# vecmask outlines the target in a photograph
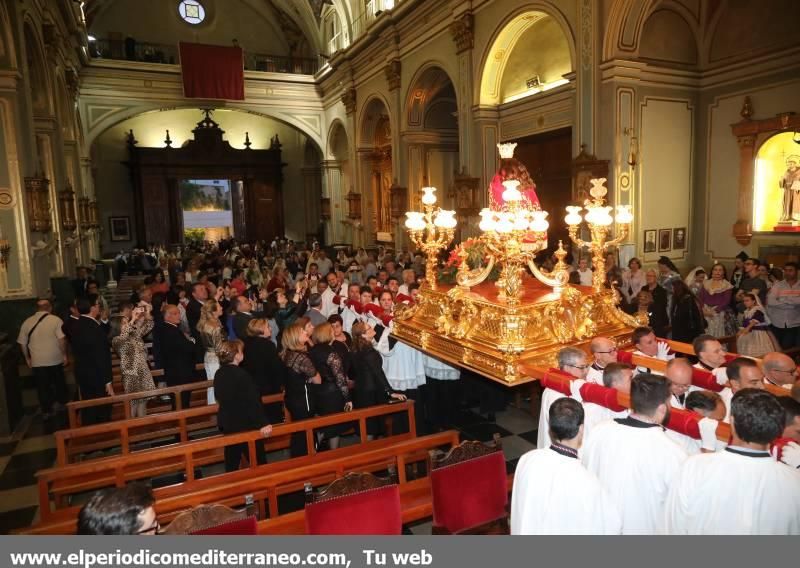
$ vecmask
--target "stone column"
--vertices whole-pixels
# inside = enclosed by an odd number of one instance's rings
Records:
[[[473,149],[474,126],[472,114],[474,84],[473,73],[474,17],[469,10],[456,15],[450,26],[451,35],[455,44],[458,58],[457,98],[458,102],[459,158],[459,170],[463,172],[470,172],[470,161]],[[460,7],[469,4],[460,2]]]
[[[321,163],[321,168],[323,184],[323,196],[330,199],[330,218],[324,222],[326,244],[345,243],[347,238],[344,222],[347,216],[347,203],[345,197],[346,192],[343,187],[343,179],[340,161],[332,160],[326,160]]]

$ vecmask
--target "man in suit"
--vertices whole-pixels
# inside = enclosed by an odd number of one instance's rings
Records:
[[[180,329],[181,314],[178,307],[174,305],[167,305],[164,311],[164,321],[160,336],[165,383],[170,387],[193,382],[195,378],[195,344],[194,339],[184,334]],[[190,391],[181,392],[182,408],[187,409],[190,403]]]
[[[304,315],[304,316],[309,318],[311,324],[315,327],[323,323],[327,322],[327,317],[321,313],[322,301],[321,294],[315,293],[309,296],[308,304],[309,308]]]
[[[113,394],[112,379],[111,351],[108,336],[109,328],[108,323],[98,321],[100,310],[97,296],[80,297],[75,304],[80,318],[73,324],[70,339],[75,362],[75,376],[79,387],[81,399],[91,399]],[[82,411],[81,418],[84,425],[110,421],[110,406],[98,406]]]
[[[243,341],[247,336],[246,330],[249,323],[253,318],[252,309],[252,303],[248,297],[240,295],[236,299],[236,304],[235,308],[236,312],[233,318],[233,325],[235,334],[237,338]]]
[[[202,307],[208,298],[208,290],[205,284],[196,281],[191,288],[191,298],[185,307],[187,320],[189,325],[189,329],[192,336],[199,342],[199,331],[197,331],[197,325],[199,321]]]
[[[79,298],[88,295],[87,289],[89,281],[88,270],[84,265],[77,268],[77,278],[71,281],[75,298]]]

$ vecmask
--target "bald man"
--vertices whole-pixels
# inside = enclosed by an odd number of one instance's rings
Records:
[[[669,380],[671,396],[670,397],[670,404],[673,408],[682,409],[686,409],[685,401],[688,394],[699,388],[692,385],[692,367],[686,358],[676,358],[668,362],[665,373],[666,378]]]
[[[798,367],[788,355],[778,352],[772,352],[764,356],[762,362],[762,367],[764,374],[764,379],[766,383],[770,383],[774,385],[787,390],[791,390],[798,378]]]
[[[163,325],[160,336],[163,370],[164,368],[164,380],[168,386],[176,386],[193,382],[195,373],[195,360],[194,356],[195,350],[195,343],[194,339],[184,334],[180,327],[181,315],[178,307],[174,305],[166,305],[163,311]],[[191,394],[188,390],[181,393],[182,408],[188,408]]]
[[[588,370],[587,377],[587,381],[597,384],[603,384],[603,374],[605,369],[608,365],[617,361],[617,348],[615,343],[610,339],[603,337],[597,337],[592,340],[590,344],[590,351],[594,360],[591,366]]]

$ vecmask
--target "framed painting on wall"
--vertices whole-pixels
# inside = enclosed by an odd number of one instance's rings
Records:
[[[656,230],[644,230],[644,253],[652,253],[656,252]]]
[[[659,241],[658,252],[667,252],[672,249],[671,245],[672,241],[672,229],[659,229]]]
[[[109,217],[110,235],[110,239],[112,242],[131,241],[130,221],[130,217],[126,216],[120,216],[116,217]]]
[[[673,250],[686,250],[686,228],[674,228],[673,231]]]

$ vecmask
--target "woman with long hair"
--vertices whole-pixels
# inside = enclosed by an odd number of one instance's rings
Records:
[[[244,359],[240,366],[248,371],[254,381],[262,396],[280,393],[285,384],[286,368],[280,358],[276,347],[271,338],[272,330],[267,320],[263,318],[254,318],[248,323],[244,343]],[[270,423],[275,424],[283,421],[282,405],[278,403],[266,404],[264,408]]]
[[[321,377],[309,355],[307,347],[309,340],[309,336],[303,323],[298,322],[290,325],[283,330],[281,359],[287,368],[285,391],[285,406],[289,411],[293,421],[311,417],[315,414],[312,386],[321,384]],[[290,452],[292,457],[306,455],[307,451],[305,433],[301,431],[291,435]]]
[[[673,281],[673,301],[671,314],[672,334],[672,340],[688,343],[692,343],[696,337],[704,333],[706,323],[697,299],[683,280],[678,279]]]
[[[732,312],[731,305],[734,290],[734,286],[728,281],[725,267],[721,264],[715,264],[711,270],[711,277],[704,280],[698,296],[704,316],[708,324],[707,333],[718,338],[736,334],[737,325],[736,320]]]
[[[207,299],[203,304],[197,327],[204,350],[204,366],[207,379],[214,380],[215,374],[219,368],[220,364],[218,359],[217,352],[222,342],[226,339],[227,335],[220,319],[223,313],[222,305],[214,299]],[[207,389],[207,396],[208,404],[213,404],[215,400],[214,387]]]
[[[314,388],[314,397],[316,410],[319,415],[325,415],[344,411],[349,412],[353,406],[348,385],[348,378],[345,371],[344,363],[338,353],[333,347],[334,337],[332,327],[330,323],[325,322],[315,327],[312,333],[313,346],[309,351],[309,355],[321,377],[321,383]],[[320,432],[321,436],[328,441],[331,449],[339,448],[339,438],[341,433],[350,427],[347,423],[324,428]]]
[[[150,391],[156,389],[147,360],[147,353],[143,338],[152,331],[154,323],[149,310],[142,306],[137,306],[132,309],[129,317],[122,315],[117,315],[111,318],[111,328],[112,346],[119,356],[123,387],[126,394],[137,392]],[[148,398],[142,398],[131,401],[131,417],[145,417]]]
[[[383,360],[381,355],[374,347],[375,329],[363,321],[358,321],[353,324],[351,332],[352,336],[353,364],[356,386],[353,398],[354,408],[363,408],[380,404],[384,404],[393,399],[402,401],[406,400],[406,396],[396,391],[390,385],[383,370]],[[367,432],[370,439],[383,433],[382,424],[377,418],[367,419]]]
[[[263,410],[258,390],[248,372],[239,366],[243,358],[241,340],[222,341],[218,348],[217,355],[220,366],[214,378],[214,389],[218,394],[218,427],[225,434],[259,430],[265,438],[271,433],[272,429]],[[224,449],[225,465],[226,472],[237,471],[242,458],[248,455],[248,443],[227,445]],[[266,452],[262,443],[255,443],[256,459],[259,464],[266,463]]]

